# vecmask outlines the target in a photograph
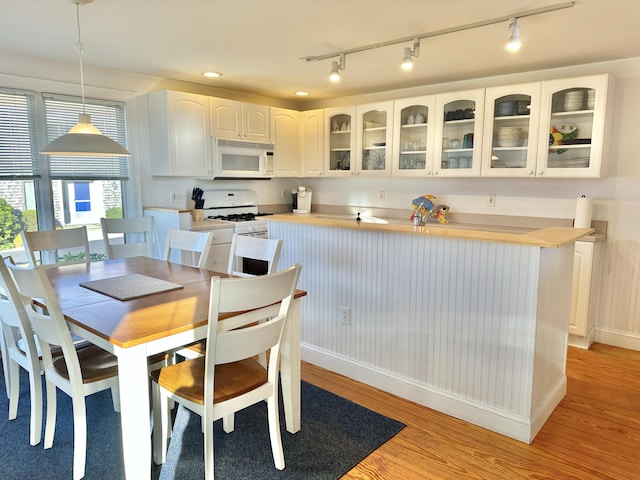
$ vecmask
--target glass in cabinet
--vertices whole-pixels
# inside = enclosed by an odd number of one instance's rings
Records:
[[[388,101],[373,104],[357,105],[357,136],[356,148],[358,161],[356,167],[357,175],[374,176],[387,175],[390,170],[389,163],[392,135],[391,121],[393,102]]]
[[[541,84],[537,83],[525,84],[501,87],[487,88],[485,94],[485,108],[482,167],[482,176],[534,176],[536,172],[536,155],[539,131],[540,92]]]
[[[392,176],[431,176],[434,153],[434,130],[435,95],[398,100],[394,104],[393,154]]]
[[[352,164],[352,155],[355,149],[355,144],[352,127],[356,111],[355,107],[347,107],[343,108],[331,108],[325,110],[326,139],[325,144],[328,149],[326,159],[327,163],[324,170],[326,175],[331,176],[351,175],[353,173]]]
[[[610,100],[613,96],[613,78],[607,74],[597,75],[542,82],[542,103],[541,110],[543,118],[538,154],[538,176],[555,177],[599,177],[605,174],[603,162],[603,146],[608,137],[608,131],[604,131],[611,125],[611,121],[606,117],[611,115]]]
[[[477,89],[468,91],[437,95],[436,100],[436,107],[440,120],[436,140],[439,148],[434,159],[433,175],[448,176],[479,176],[482,140],[482,122],[484,111],[484,89]]]

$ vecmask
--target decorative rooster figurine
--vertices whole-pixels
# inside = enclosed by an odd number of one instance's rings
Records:
[[[435,205],[436,196],[429,194],[425,194],[411,201],[414,211],[411,216],[412,221],[419,216],[421,225],[425,224],[431,217],[436,217],[441,224],[447,224],[448,222],[445,217],[446,212],[450,209],[447,205]]]

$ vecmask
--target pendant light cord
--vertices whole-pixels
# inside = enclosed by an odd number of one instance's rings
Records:
[[[76,50],[79,56],[80,72],[81,91],[82,99],[82,104],[83,114],[86,114],[85,107],[85,94],[84,85],[83,64],[82,60],[83,50],[83,45],[81,41],[80,19],[79,10],[80,4],[76,2],[77,18],[77,24],[78,40],[76,46]]]

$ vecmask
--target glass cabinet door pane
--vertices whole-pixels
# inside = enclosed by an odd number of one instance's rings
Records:
[[[530,118],[531,96],[522,94],[514,94],[497,98],[494,102],[494,109],[491,168],[526,168],[528,155],[528,141],[530,125]]]
[[[591,149],[591,141],[593,133],[593,119],[595,96],[595,90],[587,88],[572,88],[555,92],[552,97],[547,168],[586,168],[590,167]]]
[[[330,118],[329,123],[331,129],[330,138],[330,160],[329,167],[331,171],[344,170],[350,170],[351,152],[351,131],[352,119],[350,115],[346,114],[338,114]]]
[[[384,170],[386,166],[386,145],[387,123],[387,112],[383,110],[372,110],[363,114],[362,145],[362,149],[361,170],[365,171],[372,170]]]
[[[424,170],[426,166],[427,150],[427,134],[428,126],[427,122],[428,116],[428,107],[423,105],[411,105],[402,109],[400,113],[400,121],[399,170]]]
[[[476,102],[472,100],[466,100],[458,100],[445,104],[442,147],[441,169],[445,170],[450,169],[472,169],[474,160],[473,154]]]

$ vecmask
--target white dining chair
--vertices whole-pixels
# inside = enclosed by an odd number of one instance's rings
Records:
[[[76,350],[67,324],[43,266],[31,268],[22,268],[7,264],[39,342],[42,355],[43,368],[45,373],[46,397],[46,412],[44,446],[45,450],[53,446],[56,418],[56,387],[71,397],[73,406],[74,431],[73,450],[73,479],[81,479],[85,473],[87,433],[85,396],[111,388],[112,399],[115,411],[119,411],[119,400],[117,366],[117,360],[115,356],[93,345]],[[53,359],[51,346],[59,346],[63,356]],[[33,304],[36,300],[45,304],[46,309],[36,309]]]
[[[86,225],[81,227],[56,230],[32,231],[22,231],[21,235],[27,258],[30,266],[35,268],[38,264],[71,263],[90,263],[91,257]],[[66,250],[70,257],[68,260],[60,254],[60,250]]]
[[[241,266],[243,258],[266,261],[268,264],[267,274],[271,274],[276,270],[282,245],[282,239],[267,239],[242,235],[233,234],[227,271],[229,275],[241,277],[251,277],[252,275],[242,272]],[[204,355],[206,347],[206,341],[200,341],[178,350],[175,352],[185,358],[194,358]],[[261,364],[266,365],[266,356],[263,352],[259,357]]]
[[[179,257],[179,263],[187,265],[197,266],[199,268],[205,268],[208,262],[212,243],[214,239],[213,233],[209,232],[201,232],[169,228],[168,231],[164,255],[165,260],[172,261]]]
[[[106,253],[108,259],[127,258],[137,256],[143,256],[152,257],[153,227],[153,217],[147,216],[141,217],[111,218],[100,218],[101,226]]]
[[[223,427],[226,432],[232,432],[234,413],[249,406],[266,400],[271,448],[275,466],[280,470],[284,469],[285,463],[280,434],[278,403],[278,392],[280,349],[290,305],[294,296],[301,266],[297,264],[285,270],[270,275],[247,278],[226,278],[212,277],[211,284],[207,336],[208,349],[204,357],[187,360],[152,372],[154,412],[153,447],[154,460],[158,465],[166,461],[167,439],[170,435],[168,400],[176,401],[203,418],[204,438],[205,478],[210,480],[214,478],[213,422],[223,417]],[[244,319],[248,325],[261,316],[257,310],[271,306],[280,302],[278,313],[266,322],[227,331],[218,331],[218,318],[221,313],[245,311],[239,318],[234,318],[234,325],[239,326],[243,323],[235,321]],[[268,368],[261,366],[254,357],[257,353],[269,350]]]
[[[20,378],[20,366],[26,371],[28,376],[30,395],[30,445],[37,445],[41,440],[43,399],[42,398],[41,363],[34,335],[20,296],[5,262],[13,263],[11,258],[3,258],[0,264],[0,316],[1,335],[4,341],[3,358],[3,365],[5,369],[5,384],[9,401],[9,420],[14,420],[17,416],[19,402]]]
[[[233,234],[227,271],[228,275],[241,276],[252,276],[243,272],[241,267],[243,258],[266,261],[268,265],[267,275],[276,271],[282,245],[282,239],[268,239],[243,235]]]

